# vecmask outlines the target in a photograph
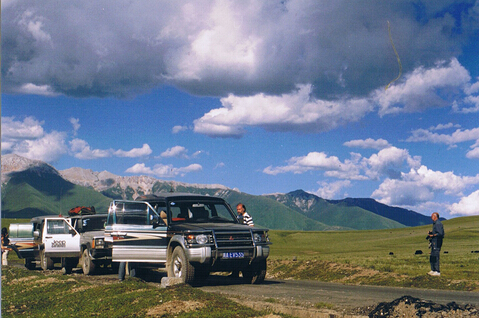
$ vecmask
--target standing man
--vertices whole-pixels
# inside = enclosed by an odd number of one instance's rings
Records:
[[[252,217],[246,212],[246,208],[244,204],[240,203],[238,203],[236,207],[236,208],[238,215],[238,220],[242,223],[251,227],[253,227],[254,223]],[[238,278],[239,276],[239,270],[235,270],[228,276],[231,278]]]
[[[239,216],[238,217],[239,220],[243,222],[242,223],[252,227],[254,226],[254,223],[252,217],[246,212],[246,208],[244,204],[240,203],[238,205],[237,203],[236,209]]]
[[[430,258],[431,271],[427,274],[434,276],[440,276],[440,270],[439,266],[440,252],[443,240],[445,234],[443,225],[439,219],[439,215],[436,211],[431,216],[433,223],[432,231],[428,232],[428,238],[430,242],[431,251]]]

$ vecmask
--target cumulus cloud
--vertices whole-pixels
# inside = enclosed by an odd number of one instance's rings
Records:
[[[2,124],[1,128],[2,138],[2,154],[14,153],[27,158],[51,162],[57,161],[63,154],[67,153],[67,147],[65,142],[66,138],[66,133],[55,131],[49,132],[45,132],[43,128],[44,123],[39,121],[32,117],[26,117],[23,121],[19,121],[12,117],[2,117]]]
[[[420,67],[405,76],[405,80],[401,83],[395,84],[386,90],[382,89],[378,89],[375,94],[374,99],[379,105],[379,113],[382,117],[387,114],[402,113],[408,113],[422,111],[428,108],[436,108],[448,106],[453,102],[447,99],[448,95],[459,88],[463,88],[471,79],[469,73],[459,62],[455,57],[448,63],[442,62],[431,68],[427,69]]]
[[[450,213],[453,215],[479,215],[479,190],[477,190],[472,193],[468,196],[461,198],[461,200],[457,203],[452,204],[450,208]]]
[[[368,176],[372,179],[377,179],[382,176],[388,176],[389,178],[396,179],[400,178],[401,171],[404,167],[404,164],[407,164],[407,167],[419,167],[421,159],[420,157],[411,157],[407,150],[394,147],[390,147],[380,151],[376,154],[371,155],[368,159],[364,158],[362,162],[363,162],[367,177]]]
[[[143,163],[138,163],[133,166],[129,168],[125,171],[126,173],[139,174],[151,175],[163,178],[172,178],[178,176],[184,176],[189,173],[193,172],[197,172],[202,170],[202,166],[199,164],[192,164],[185,167],[176,168],[171,165],[157,164],[152,168],[147,166]]]
[[[121,150],[105,149],[91,149],[89,143],[81,139],[76,138],[69,142],[70,144],[70,149],[74,157],[84,160],[90,160],[102,158],[114,157],[127,157],[131,158],[142,157],[150,155],[152,151],[148,144],[143,144],[142,148],[134,148],[128,151]]]
[[[329,156],[323,152],[310,152],[305,156],[293,157],[287,161],[288,165],[275,167],[271,166],[266,167],[262,172],[270,175],[274,175],[288,173],[300,174],[309,171],[324,171],[325,176],[341,179],[354,180],[375,180],[385,176],[391,178],[396,179],[401,177],[401,170],[405,168],[416,168],[420,166],[421,157],[410,156],[408,151],[394,147],[390,147],[382,150],[368,158],[364,157],[360,154],[356,153],[350,153],[351,158],[341,161],[337,156]]]
[[[446,172],[434,171],[423,165],[417,169],[412,168],[408,173],[402,173],[400,179],[387,179],[380,185],[378,189],[373,192],[372,197],[377,199],[382,202],[389,205],[408,205],[412,206],[429,201],[434,198],[434,195],[439,193],[456,196],[462,196],[464,190],[469,186],[479,184],[479,173],[475,176],[458,176],[451,172]]]
[[[79,119],[77,118],[70,118],[70,123],[72,124],[73,128],[73,135],[76,136],[78,131],[81,126],[79,123]]]
[[[180,133],[180,132],[188,130],[188,127],[187,126],[183,126],[177,125],[172,128],[172,133],[175,134]]]
[[[148,144],[142,144],[144,145],[140,148],[134,148],[128,151],[118,150],[113,152],[113,155],[120,157],[126,157],[133,158],[142,157],[150,155],[153,152]]]
[[[325,199],[333,199],[337,197],[339,195],[343,195],[341,193],[343,189],[351,186],[351,181],[347,180],[341,180],[339,181],[331,182],[329,183],[324,181],[319,183],[320,187],[315,191],[313,193],[318,196]],[[344,197],[346,196],[341,196]]]
[[[222,108],[212,110],[199,119],[194,121],[194,131],[212,136],[227,137],[241,137],[245,132],[244,126],[258,126],[270,131],[296,131],[319,132],[328,131],[342,124],[357,121],[373,109],[367,99],[347,99],[333,102],[315,99],[312,95],[312,85],[307,85],[299,85],[293,92],[279,96],[266,95],[262,93],[253,96],[243,97],[231,95],[221,99]]]
[[[479,126],[478,128],[468,129],[462,130],[458,129],[451,134],[442,134],[434,133],[429,130],[424,129],[420,129],[412,131],[412,135],[405,141],[412,142],[429,142],[433,143],[450,145],[452,146],[458,143],[470,141],[479,140]]]
[[[376,149],[380,150],[391,146],[387,140],[381,139],[374,140],[374,139],[369,138],[365,140],[352,140],[344,143],[343,145],[349,147],[353,147],[367,149]]]
[[[317,170],[324,171],[327,176],[332,177],[350,179],[363,180],[368,178],[359,174],[359,168],[357,164],[358,158],[353,154],[351,160],[340,161],[338,157],[334,156],[329,156],[323,152],[310,152],[305,156],[293,157],[287,161],[289,165],[276,167],[270,166],[266,167],[262,172],[269,175],[274,175],[286,173],[302,174],[304,172]]]
[[[188,154],[187,156],[188,151],[185,147],[181,146],[175,146],[171,148],[169,148],[165,151],[161,153],[161,157],[171,157],[184,158],[188,158]]]

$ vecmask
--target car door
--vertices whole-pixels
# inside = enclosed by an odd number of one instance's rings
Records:
[[[80,255],[80,235],[68,221],[64,218],[58,218],[46,218],[44,223],[43,242],[45,249],[45,255],[51,257],[75,257]]]
[[[167,226],[156,210],[148,202],[130,201],[114,201],[110,207],[108,220],[105,232],[113,243],[112,254],[112,258],[115,262],[120,261],[146,263],[165,263],[167,255]],[[161,213],[161,209],[155,205]]]

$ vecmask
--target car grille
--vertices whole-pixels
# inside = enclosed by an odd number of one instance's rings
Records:
[[[216,231],[214,232],[217,248],[244,247],[252,247],[253,245],[251,232],[247,231],[232,231],[220,232]]]

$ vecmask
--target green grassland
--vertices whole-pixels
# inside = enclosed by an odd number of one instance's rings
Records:
[[[273,243],[268,264],[268,278],[317,280],[359,285],[374,285],[472,291],[479,291],[479,254],[471,252],[479,250],[479,216],[455,218],[444,222],[446,234],[441,255],[441,277],[428,277],[429,265],[428,243],[425,237],[431,226],[382,230],[308,232],[270,230],[270,238]],[[109,282],[95,282],[99,277],[65,276],[13,267],[2,267],[2,317],[173,317],[245,317],[264,316],[265,314],[237,304],[217,295],[205,293],[188,286],[161,289],[135,278],[129,279],[122,284],[113,279]],[[28,221],[22,220],[2,219],[2,227],[8,227],[8,223]],[[13,261],[17,256],[10,254],[9,259]],[[422,250],[424,254],[416,255],[416,250]],[[181,306],[168,307],[172,302]],[[177,313],[178,308],[185,310]]]
[[[441,254],[441,278],[431,277],[425,274],[429,271],[429,257],[428,242],[425,238],[431,226],[426,226],[381,230],[359,231],[313,232],[271,231],[270,238],[273,243],[271,247],[269,274],[279,278],[311,279],[359,284],[370,284],[426,288],[436,288],[466,290],[479,290],[479,254],[471,252],[479,250],[479,216],[450,219],[443,222],[446,234]],[[422,250],[424,254],[416,255],[416,250]]]

